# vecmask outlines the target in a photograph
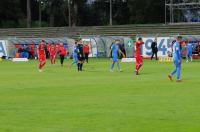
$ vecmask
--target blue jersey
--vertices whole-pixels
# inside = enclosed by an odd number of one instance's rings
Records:
[[[117,44],[113,44],[111,47],[112,53],[112,57],[114,57],[118,56],[119,46]]]
[[[73,56],[77,56],[78,52],[78,49],[76,45],[73,47]]]
[[[179,42],[175,42],[173,46],[173,59],[176,60],[180,60],[181,58],[181,47],[179,46],[181,46]]]
[[[187,51],[190,52],[192,52],[193,48],[193,47],[191,43],[188,43],[187,47]]]

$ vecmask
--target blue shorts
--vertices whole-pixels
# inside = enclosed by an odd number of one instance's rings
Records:
[[[188,51],[190,52],[187,52],[187,56],[192,56],[192,51]]]
[[[114,62],[118,62],[118,56],[112,56],[112,61]]]
[[[73,58],[74,62],[78,62],[78,57],[77,56],[73,56]]]

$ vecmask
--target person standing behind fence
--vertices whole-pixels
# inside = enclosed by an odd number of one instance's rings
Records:
[[[157,38],[154,38],[156,39],[152,42],[151,46],[152,50],[152,54],[151,59],[152,60],[155,54],[156,61],[157,59],[158,61],[157,52],[158,54],[157,42]]]
[[[89,50],[90,49],[88,44],[85,44],[83,47],[84,56],[87,63],[88,63]]]
[[[60,56],[60,62],[62,67],[64,62],[65,56],[67,54],[67,50],[65,48],[63,43],[60,43],[59,49],[58,52]]]

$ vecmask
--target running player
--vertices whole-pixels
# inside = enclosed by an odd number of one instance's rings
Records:
[[[112,63],[110,68],[110,72],[113,72],[114,67],[115,63],[117,63],[118,71],[121,72],[122,71],[119,63],[118,56],[120,54],[124,55],[122,56],[125,57],[124,53],[119,49],[120,40],[115,40],[115,43],[113,43],[110,50],[110,54],[112,59]]]
[[[182,61],[181,52],[181,48],[182,36],[178,36],[177,39],[177,40],[173,45],[172,52],[173,50],[173,57],[175,68],[168,77],[172,82],[173,80],[173,78],[172,78],[175,73],[177,77],[177,82],[181,82],[181,77],[180,79],[181,75],[181,65]]]
[[[50,48],[49,46],[50,59],[50,61],[52,65],[55,64],[56,60],[56,46],[55,48],[54,44],[51,44]]]
[[[142,39],[143,38],[138,38],[138,40],[139,41],[135,42],[135,50],[136,54],[135,52],[136,63],[135,74],[138,75],[139,75],[139,71],[143,64],[143,59],[141,55],[141,47],[144,43]]]
[[[46,55],[44,47],[44,41],[41,41],[38,46],[37,51],[39,63],[38,69],[39,67],[39,72],[42,72],[42,70],[46,63]]]

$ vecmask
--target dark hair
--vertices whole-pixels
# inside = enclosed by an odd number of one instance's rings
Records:
[[[143,39],[140,37],[139,36],[138,41],[141,41]]]
[[[83,39],[81,38],[77,38],[76,41],[78,42]]]
[[[176,38],[181,39],[182,39],[182,36],[179,36]]]

